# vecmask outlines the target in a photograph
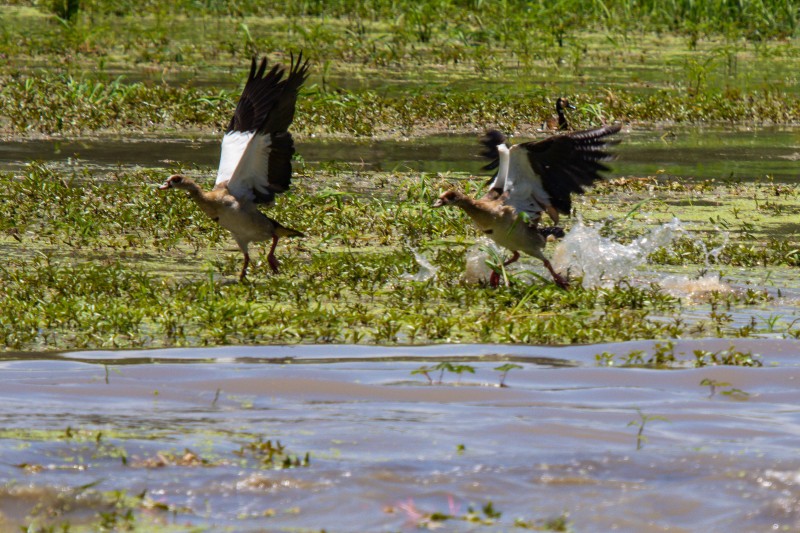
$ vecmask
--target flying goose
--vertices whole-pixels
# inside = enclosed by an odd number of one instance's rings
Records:
[[[454,205],[464,210],[478,228],[499,245],[513,251],[513,256],[502,265],[507,266],[520,258],[520,251],[540,259],[551,274],[556,284],[563,288],[568,288],[568,281],[557,273],[543,253],[547,233],[556,233],[550,228],[538,228],[543,211],[557,224],[560,214],[569,215],[571,210],[571,193],[584,193],[584,188],[603,178],[601,173],[610,170],[603,162],[612,158],[606,147],[617,142],[605,138],[620,131],[621,125],[615,124],[589,130],[553,136],[543,140],[523,143],[508,147],[504,134],[496,130],[490,130],[480,142],[486,147],[482,155],[492,161],[483,168],[487,170],[498,168],[496,175],[490,180],[488,192],[480,199],[474,199],[456,190],[445,191],[432,207]],[[499,284],[499,276],[495,271],[489,280],[493,287]]]
[[[299,88],[307,77],[308,61],[303,62],[301,52],[295,61],[293,55],[287,77],[285,68],[276,64],[267,72],[267,58],[262,59],[258,68],[256,58],[252,58],[250,73],[222,142],[220,161],[215,184],[211,191],[206,192],[191,178],[177,174],[170,176],[160,189],[184,189],[207,216],[231,232],[245,259],[239,277],[241,281],[245,278],[250,260],[248,249],[250,243],[273,239],[267,260],[273,272],[277,273],[279,264],[274,254],[279,237],[303,236],[302,232],[287,228],[262,213],[258,208],[259,203],[270,207],[274,202],[275,195],[287,191],[291,180],[291,159],[295,151],[292,137],[288,130],[293,118]]]
[[[569,102],[569,100],[563,97],[559,97],[556,101],[556,116],[551,116],[545,121],[543,129],[550,130],[567,131],[571,129],[568,121],[565,115],[565,109],[577,109],[574,105]]]

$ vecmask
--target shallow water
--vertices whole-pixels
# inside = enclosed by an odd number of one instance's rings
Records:
[[[191,525],[235,531],[325,529],[329,531],[412,531],[428,512],[465,515],[469,506],[478,510],[489,501],[503,516],[489,527],[458,520],[446,521],[446,531],[510,530],[517,517],[530,523],[566,514],[575,531],[794,531],[800,528],[800,386],[800,341],[735,340],[735,348],[761,354],[763,369],[720,367],[666,371],[598,367],[593,356],[604,351],[622,354],[653,347],[649,341],[608,345],[563,347],[452,345],[400,348],[353,346],[239,347],[124,352],[86,352],[48,355],[6,354],[0,368],[0,404],[2,501],[0,527],[22,524],[35,498],[45,502],[55,494],[96,482],[92,490],[146,492],[157,504],[179,510],[174,513],[153,509],[138,518],[183,529]],[[310,453],[310,466],[278,471],[248,466],[233,453],[255,436],[279,441],[296,454]],[[429,385],[411,370],[440,360],[457,361],[474,366],[476,374],[445,375],[443,384]],[[147,465],[158,453],[182,455],[186,448],[211,462],[211,466]],[[730,348],[731,340],[677,341],[676,353]],[[127,455],[127,467],[92,439],[76,439],[78,431],[102,432],[104,448],[121,447]],[[54,520],[77,522],[94,507],[86,497]],[[507,359],[519,364],[500,389],[495,367]],[[637,451],[639,411],[648,419]],[[704,379],[727,383],[711,393]],[[53,431],[51,439],[34,436],[41,431]],[[68,425],[74,437],[62,437]]]
[[[734,131],[710,128],[681,128],[625,131],[620,137],[624,141],[615,149],[619,156],[613,165],[611,176],[645,176],[661,174],[689,179],[738,179],[747,180],[772,175],[776,180],[794,182],[800,179],[797,161],[800,157],[800,128],[762,128]],[[0,170],[18,170],[31,160],[54,162],[76,161],[82,165],[104,169],[139,167],[168,167],[177,162],[190,167],[194,165],[216,168],[219,156],[219,136],[176,139],[145,136],[74,140],[0,140]],[[480,173],[481,162],[478,157],[477,135],[433,136],[419,139],[368,141],[306,139],[297,142],[297,152],[312,169],[332,164],[382,171],[463,172]],[[518,137],[513,142],[529,139]]]

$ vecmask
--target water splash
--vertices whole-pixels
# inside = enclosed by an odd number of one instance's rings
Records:
[[[583,286],[587,288],[610,285],[630,275],[636,268],[645,263],[648,255],[660,248],[669,245],[681,234],[686,232],[679,219],[675,219],[657,227],[628,244],[619,243],[608,237],[602,237],[596,227],[584,224],[581,219],[556,247],[553,256],[553,265],[557,271],[583,277]]]
[[[708,250],[704,242],[697,240],[696,242],[704,254],[704,262],[705,266],[710,266],[710,258],[713,258],[715,264],[719,262],[719,255],[728,244],[730,240],[729,233],[721,230],[717,227],[713,228],[721,234],[723,239],[720,245],[710,250]]]
[[[505,251],[490,239],[486,237],[482,236],[466,251],[466,266],[464,274],[464,280],[468,283],[488,283],[492,271],[491,267],[487,264],[487,260],[491,260],[493,255],[496,257],[501,256]]]
[[[669,222],[664,223],[628,244],[619,243],[612,237],[602,237],[597,228],[579,221],[556,247],[553,254],[553,264],[556,270],[574,276],[583,276],[583,288],[607,287],[623,279],[630,279],[635,273],[637,279],[647,283],[656,282],[668,293],[676,297],[687,299],[701,299],[712,292],[732,292],[732,287],[721,279],[718,273],[703,273],[697,276],[666,274],[653,271],[644,272],[639,268],[646,263],[648,255],[663,247],[669,247],[680,235],[692,235],[676,217]],[[704,265],[708,266],[711,258],[716,264],[719,255],[728,241],[728,235],[724,234],[723,244],[707,252],[704,243],[698,239],[704,254]]]
[[[695,278],[683,275],[665,275],[658,282],[664,291],[674,297],[682,298],[687,303],[691,303],[695,300],[703,300],[708,294],[713,292],[722,293],[728,293],[733,291],[732,287],[721,279],[721,276],[717,273],[707,273]]]
[[[425,282],[435,277],[439,267],[434,266],[426,257],[413,248],[410,249],[414,254],[415,260],[419,267],[417,273],[413,274],[406,272],[401,275],[401,279],[408,281],[412,281]]]

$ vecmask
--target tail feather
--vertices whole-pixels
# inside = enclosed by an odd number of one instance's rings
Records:
[[[278,237],[306,237],[302,232],[282,226],[280,224],[276,224],[275,233]]]
[[[557,226],[550,226],[546,227],[537,227],[538,232],[544,237],[546,238],[552,235],[554,238],[559,239],[564,238],[565,234],[564,228]]]

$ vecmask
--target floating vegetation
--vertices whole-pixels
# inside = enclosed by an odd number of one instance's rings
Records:
[[[747,351],[738,350],[733,346],[727,349],[715,352],[699,349],[693,350],[691,354],[676,351],[675,343],[671,341],[655,342],[651,353],[641,350],[634,350],[625,355],[617,355],[606,352],[595,355],[595,361],[602,366],[613,366],[617,364],[624,366],[646,366],[658,368],[672,368],[689,366],[697,368],[721,365],[751,367],[762,367],[763,363],[757,354]],[[712,397],[714,392],[714,386],[723,386],[712,382],[704,382],[703,385],[708,385],[712,387]]]
[[[182,504],[170,503],[174,495],[165,496],[161,490],[145,488],[134,492],[123,488],[125,475],[102,477],[97,473],[120,466],[126,469],[188,470],[214,468],[221,470],[216,477],[226,476],[237,483],[242,473],[253,472],[248,480],[257,479],[263,470],[280,470],[310,465],[310,453],[299,456],[290,452],[280,441],[265,438],[260,435],[229,433],[214,435],[214,445],[199,443],[207,450],[202,453],[186,448],[182,451],[156,449],[171,437],[185,438],[184,428],[122,432],[113,431],[106,436],[102,431],[80,427],[68,427],[63,430],[6,429],[0,433],[0,439],[13,439],[22,443],[36,443],[41,462],[12,465],[23,471],[30,481],[23,483],[8,483],[0,489],[0,496],[15,505],[25,518],[25,531],[111,530],[116,531],[162,531],[162,516],[195,516],[199,510]],[[73,487],[67,485],[55,487],[38,486],[37,478],[47,471],[65,471],[92,476],[96,481]],[[145,486],[160,487],[159,482],[150,480]],[[238,450],[232,446],[236,441],[243,442]]]
[[[443,379],[445,372],[452,373],[458,376],[458,383],[460,383],[461,375],[465,373],[475,374],[475,368],[470,365],[454,363],[444,361],[432,366],[424,365],[411,371],[411,375],[423,375],[427,380],[430,385],[436,384],[440,385],[443,384]],[[430,374],[439,371],[438,379],[434,381]]]
[[[417,343],[440,342],[587,343],[713,335],[793,334],[791,314],[774,312],[771,319],[754,317],[774,296],[753,286],[697,292],[692,284],[667,284],[658,276],[639,280],[641,264],[608,286],[559,290],[539,274],[535,263],[523,262],[519,269],[505,272],[510,284],[498,290],[464,280],[465,256],[477,237],[458,214],[429,208],[439,191],[448,188],[453,176],[361,172],[361,183],[384,183],[376,190],[353,184],[350,191],[329,192],[327,171],[301,176],[282,204],[282,220],[307,232],[308,238],[289,243],[282,275],[271,275],[263,262],[266,249],[257,249],[252,281],[236,284],[237,258],[229,238],[184,199],[160,194],[155,187],[168,171],[121,171],[99,174],[86,168],[58,169],[34,162],[23,173],[0,173],[0,204],[6,214],[0,224],[0,252],[7,258],[0,271],[0,341],[7,350],[197,346],[238,343]],[[712,268],[726,269],[709,258],[728,259],[729,250],[750,250],[759,254],[758,262],[775,272],[800,253],[795,242],[763,233],[732,233],[723,241],[696,210],[686,206],[679,212],[683,224],[694,232],[690,249],[677,240],[648,254],[646,269],[680,266],[696,268],[700,279]],[[651,206],[646,224],[635,220],[603,229],[623,244],[632,243],[676,215],[675,209],[660,211],[665,203],[695,193],[691,190],[659,185],[647,193],[666,200]],[[625,201],[620,207],[619,189],[605,184],[580,207],[585,216],[602,220],[610,210],[625,210]],[[420,268],[411,246],[438,272],[426,281],[404,281],[403,274]],[[761,198],[774,184],[757,184],[728,187],[730,197]],[[478,192],[481,179],[458,176],[464,190]],[[782,221],[780,215],[761,214],[761,232]],[[753,320],[735,319],[732,310],[753,308]],[[684,319],[687,306],[703,310],[706,318]],[[736,205],[742,217],[747,205]],[[762,253],[777,248],[781,253]]]
[[[406,2],[356,1],[313,3],[294,1],[266,6],[238,1],[235,8],[219,3],[149,1],[144,5],[91,2],[80,9],[52,14],[40,3],[34,9],[3,5],[0,45],[4,60],[0,75],[0,132],[31,134],[85,134],[93,132],[162,132],[185,128],[216,131],[223,128],[239,89],[232,87],[230,68],[249,56],[303,49],[316,65],[311,84],[299,100],[295,132],[306,135],[405,136],[437,132],[471,132],[491,125],[509,131],[533,131],[552,114],[555,88],[569,86],[569,98],[578,105],[570,120],[578,129],[613,121],[648,123],[705,122],[776,124],[800,122],[800,95],[790,73],[797,60],[798,16],[785,1],[695,4],[617,1],[601,3],[577,0],[555,4],[514,2],[477,3],[431,0],[422,3]],[[73,2],[49,2],[63,7]]]
[[[636,446],[637,451],[642,449],[643,445],[648,441],[648,437],[644,433],[647,424],[654,421],[661,421],[668,422],[669,420],[665,417],[658,415],[647,415],[637,408],[636,410],[639,418],[628,423],[629,428],[630,426],[637,427]]]
[[[259,436],[253,440],[241,446],[239,450],[233,453],[240,457],[253,459],[261,468],[278,469],[294,468],[304,466],[309,466],[310,462],[310,456],[307,452],[302,458],[289,453],[281,442],[277,440],[273,442],[270,438],[266,440]]]
[[[561,532],[570,531],[570,525],[567,514],[552,519],[531,521],[518,518],[511,524],[502,522],[503,513],[495,508],[493,503],[489,501],[478,509],[468,506],[465,512],[460,511],[458,504],[451,498],[449,498],[447,512],[435,511],[431,512],[420,509],[411,499],[384,510],[388,513],[403,513],[415,527],[433,530],[445,527],[447,522],[460,521],[467,522],[470,526],[481,528],[485,526],[494,529],[498,527],[512,527],[516,529],[539,531]]]
[[[723,382],[708,378],[704,378],[700,383],[700,386],[705,386],[709,387],[709,398],[713,398],[717,392],[717,390],[725,388],[724,390],[720,390],[720,394],[739,400],[746,400],[750,395],[746,392],[740,389],[732,387],[730,383],[726,382]]]

